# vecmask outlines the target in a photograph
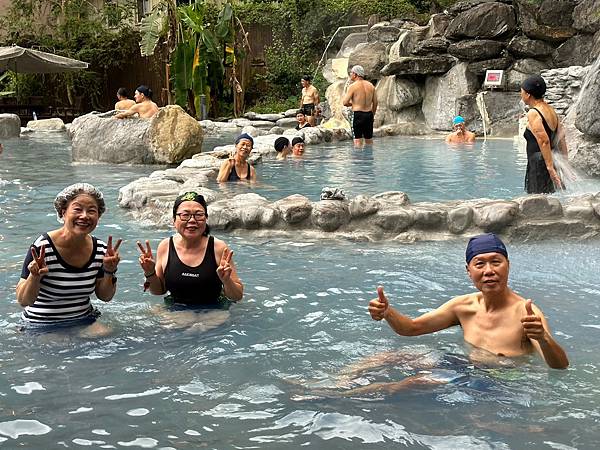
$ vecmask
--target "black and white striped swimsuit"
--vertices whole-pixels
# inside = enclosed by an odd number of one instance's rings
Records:
[[[25,307],[21,317],[27,322],[44,323],[58,323],[69,320],[84,318],[93,311],[89,296],[95,291],[96,279],[104,277],[102,266],[107,247],[104,242],[92,236],[93,248],[90,259],[82,269],[70,265],[62,259],[47,233],[43,233],[33,244],[39,255],[41,247],[45,247],[45,263],[50,271],[41,278],[39,294],[33,305]],[[30,249],[24,261],[21,278],[26,279],[29,275],[28,265],[33,259]]]

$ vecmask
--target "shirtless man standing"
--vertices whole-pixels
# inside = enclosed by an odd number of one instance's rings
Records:
[[[460,116],[456,116],[453,120],[453,132],[446,137],[445,141],[452,144],[469,143],[473,143],[475,140],[475,133],[466,130],[465,126],[465,122],[464,118]]]
[[[319,93],[316,87],[311,84],[311,77],[307,75],[304,75],[301,80],[302,89],[300,105],[300,109],[306,117],[309,124],[314,127],[316,123],[315,117],[317,112],[317,106],[320,102]]]
[[[466,251],[466,270],[478,292],[455,297],[434,310],[426,313],[415,319],[409,318],[390,306],[381,286],[377,288],[378,298],[371,301],[369,305],[369,312],[372,318],[378,321],[385,319],[394,331],[403,336],[415,336],[431,333],[457,325],[461,326],[465,341],[474,346],[500,356],[515,357],[537,351],[549,367],[559,369],[567,368],[569,363],[566,353],[551,335],[546,319],[539,308],[511,290],[508,286],[509,264],[508,255],[505,245],[496,235],[490,233],[474,237],[469,241]]]
[[[151,118],[158,113],[159,110],[157,105],[151,100],[152,92],[147,86],[141,85],[135,91],[134,97],[136,104],[132,106],[126,111],[116,114],[114,117],[118,119],[123,119],[138,114],[139,118]]]
[[[135,101],[129,98],[129,94],[126,88],[122,87],[118,89],[116,96],[118,101],[115,105],[114,109],[118,111],[127,110],[135,105]]]
[[[365,74],[363,66],[357,65],[351,69],[350,78],[353,82],[349,87],[347,92],[343,99],[343,106],[352,107],[353,115],[352,126],[355,146],[362,146],[362,139],[364,138],[366,144],[372,144],[374,115],[377,109],[377,99],[374,85],[364,79]]]

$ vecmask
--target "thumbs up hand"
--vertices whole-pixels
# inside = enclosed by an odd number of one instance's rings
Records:
[[[371,316],[373,320],[379,321],[383,319],[386,312],[389,306],[389,303],[382,286],[377,287],[378,298],[374,299],[370,301],[368,309]]]
[[[543,325],[540,317],[536,315],[534,311],[533,312],[532,299],[527,299],[525,305],[526,315],[521,318],[524,334],[528,339],[543,340],[546,338],[546,332]]]

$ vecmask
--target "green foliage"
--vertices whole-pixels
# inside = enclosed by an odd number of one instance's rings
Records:
[[[287,98],[282,100],[282,99],[270,97],[264,97],[262,98],[252,106],[251,110],[259,114],[266,113],[281,112],[285,111],[289,109],[297,109],[299,106],[299,102],[300,100],[298,96],[291,96]]]
[[[129,62],[137,47],[138,37],[129,20],[135,10],[136,3],[132,1],[120,4],[108,3],[100,11],[87,0],[13,0],[0,21],[4,33],[1,44],[6,45],[16,44],[26,47],[32,47],[45,51],[89,62],[91,68],[74,73],[62,74],[41,74],[29,75],[19,74],[17,78],[19,96],[21,100],[30,95],[55,95],[53,102],[65,98],[73,105],[76,97],[84,96],[91,100],[92,106],[97,109],[101,108],[102,87],[106,84],[110,71]]]

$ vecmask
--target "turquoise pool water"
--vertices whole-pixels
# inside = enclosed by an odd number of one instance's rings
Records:
[[[256,192],[271,200],[276,200],[285,196],[300,193],[314,201],[318,200],[322,188],[326,186],[343,188],[346,193],[352,196],[360,194],[374,194],[387,191],[401,191],[407,194],[412,202],[431,201],[442,201],[479,198],[504,199],[513,198],[524,194],[523,182],[526,165],[526,154],[509,139],[478,140],[473,146],[447,146],[439,139],[424,139],[404,137],[387,137],[378,140],[373,148],[355,149],[350,141],[307,146],[305,155],[301,158],[290,158],[286,161],[265,160],[264,164],[257,164],[258,184],[250,187],[243,184],[227,185],[226,189],[233,193]],[[575,185],[569,184],[570,191],[600,192],[600,181],[580,181]],[[211,187],[218,189],[216,181]]]
[[[204,333],[165,328],[151,309],[161,299],[142,293],[135,240],[149,238],[155,246],[168,232],[140,227],[115,205],[118,188],[156,168],[71,165],[67,140],[57,135],[4,142],[6,150],[0,158],[0,369],[0,448],[154,448],[158,449],[237,448],[289,449],[307,446],[318,449],[410,448],[421,449],[592,449],[597,447],[600,411],[600,292],[596,265],[600,255],[599,241],[577,242],[510,243],[512,288],[532,299],[545,311],[552,329],[569,354],[572,367],[566,371],[549,371],[536,356],[510,363],[500,359],[481,366],[470,363],[465,356],[469,353],[458,328],[419,338],[396,337],[386,325],[371,321],[365,308],[377,284],[384,284],[394,306],[411,315],[421,314],[453,296],[473,289],[464,272],[464,240],[410,244],[301,241],[249,238],[242,235],[218,235],[231,245],[247,293],[243,302],[231,308],[231,316],[222,326]],[[109,208],[95,234],[103,239],[110,234],[125,239],[119,271],[119,292],[110,304],[95,303],[104,312],[99,320],[113,330],[111,336],[86,340],[75,335],[39,335],[16,332],[20,310],[13,294],[27,246],[39,233],[57,226],[51,203],[57,191],[69,183],[85,180],[103,188]],[[425,368],[452,382],[435,386],[410,388],[394,394],[350,395],[345,387],[405,379]],[[344,368],[387,350],[402,357],[398,360],[360,373],[336,388]]]

